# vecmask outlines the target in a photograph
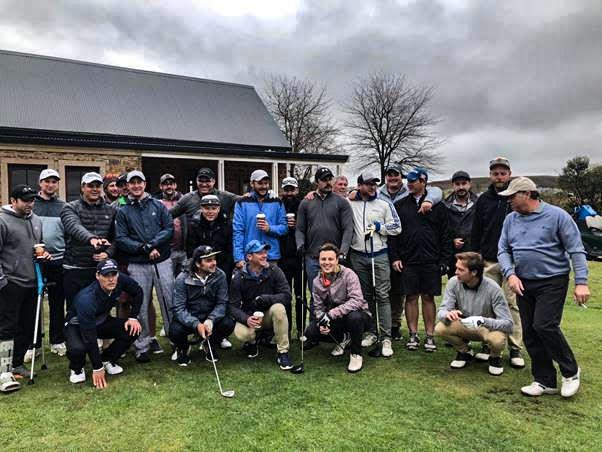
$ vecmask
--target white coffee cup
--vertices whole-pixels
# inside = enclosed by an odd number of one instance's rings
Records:
[[[262,320],[263,322],[264,313],[261,311],[255,311],[253,314],[253,316],[259,319],[260,326],[256,327],[257,329],[261,328]]]
[[[256,216],[256,221],[258,225],[260,221],[266,222],[266,215],[262,213],[258,213]]]

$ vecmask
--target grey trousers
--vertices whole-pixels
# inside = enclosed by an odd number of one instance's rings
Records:
[[[391,306],[389,296],[391,286],[390,277],[390,269],[388,256],[386,253],[374,256],[375,286],[376,301],[372,296],[372,271],[371,258],[351,251],[350,256],[350,261],[352,268],[358,275],[364,297],[368,303],[372,316],[373,322],[368,330],[373,333],[377,334],[376,321],[376,304],[378,304],[378,316],[380,324],[380,339],[387,338],[391,339]]]
[[[164,327],[167,335],[169,332],[169,325],[172,314],[172,298],[174,277],[171,258],[156,264],[145,264],[129,263],[128,268],[131,277],[142,287],[143,293],[143,301],[138,318],[142,327],[142,332],[134,344],[137,353],[148,352],[151,338],[149,332],[148,310],[152,297],[152,289],[155,288],[161,311]]]

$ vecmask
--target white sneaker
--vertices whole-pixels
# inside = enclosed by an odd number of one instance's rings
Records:
[[[97,339],[97,344],[99,351],[102,351],[103,347],[103,339]]]
[[[7,393],[15,391],[20,389],[21,385],[15,378],[12,372],[4,372],[0,374],[0,392]]]
[[[103,366],[108,375],[115,375],[120,374],[123,372],[123,368],[117,364],[106,361],[108,362],[103,362]]]
[[[364,339],[362,340],[361,345],[363,347],[370,347],[376,343],[377,341],[377,336],[371,333],[367,335],[366,335]]]
[[[335,345],[335,346],[331,352],[331,355],[336,357],[339,356],[343,355],[345,351],[345,349],[349,344],[351,341],[350,335],[349,333],[345,333],[343,339],[340,343],[340,344]]]
[[[561,395],[563,397],[571,397],[576,394],[580,386],[580,367],[577,372],[574,376],[566,378],[564,377],[562,378]]]
[[[521,388],[521,393],[525,395],[535,397],[540,396],[546,394],[550,395],[558,393],[558,389],[545,386],[535,381],[529,385]]]
[[[66,351],[67,351],[65,343],[63,342],[64,343],[52,344],[51,343],[50,349],[51,353],[54,353],[61,357],[66,355]]]
[[[351,373],[355,373],[361,370],[363,365],[363,359],[361,355],[354,354],[350,354],[350,358],[347,370]]]
[[[86,378],[85,371],[83,368],[79,373],[77,373],[73,370],[70,371],[70,375],[69,380],[71,383],[76,384],[85,382]]]
[[[232,344],[227,338],[223,338],[220,343],[220,348],[223,349],[230,349],[232,348]]]
[[[162,327],[159,334],[160,337],[165,337],[166,335],[166,333],[164,327]]]
[[[392,343],[390,339],[384,339],[382,343],[382,346],[381,353],[383,357],[391,357],[393,354]]]
[[[174,349],[174,350],[171,356],[171,361],[176,361],[178,357],[178,353],[177,349]]]
[[[24,363],[28,363],[32,361],[34,350],[32,349],[27,349],[27,350],[24,357]],[[36,357],[40,356],[40,348],[36,348],[35,351],[35,355]]]

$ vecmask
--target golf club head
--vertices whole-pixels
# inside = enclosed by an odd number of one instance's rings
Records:
[[[233,398],[235,394],[235,391],[233,390],[226,390],[228,391],[224,391],[220,394],[224,397],[229,398]]]
[[[28,380],[28,385],[32,385],[36,382],[32,379]]]
[[[382,348],[379,344],[378,346],[368,352],[368,356],[375,358],[381,357],[382,355]]]
[[[300,363],[299,365],[293,367],[290,371],[291,373],[296,374],[300,374],[304,373],[304,363]]]
[[[42,370],[47,370],[48,368],[46,364],[43,364],[41,367]]]

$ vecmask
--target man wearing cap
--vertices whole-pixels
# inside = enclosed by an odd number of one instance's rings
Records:
[[[302,287],[301,288],[302,281],[301,270],[302,272],[301,257],[297,252],[295,237],[297,218],[300,203],[298,183],[296,179],[292,177],[287,177],[283,179],[281,186],[281,198],[285,208],[287,220],[288,230],[287,234],[280,238],[281,259],[278,265],[283,271],[289,286],[294,290],[295,300],[295,315],[297,332],[302,333],[303,318],[305,315],[305,310],[301,303]],[[289,323],[289,334],[292,327],[292,305],[287,311]]]
[[[102,196],[102,177],[98,173],[90,172],[82,175],[81,186],[81,195],[80,199],[67,203],[63,208],[60,215],[64,230],[65,240],[65,252],[63,262],[63,285],[68,311],[76,294],[95,280],[96,268],[98,262],[114,256],[115,252],[114,238],[115,234],[115,227],[114,222],[116,209],[108,204]]]
[[[115,184],[119,191],[117,194],[117,198],[110,204],[115,208],[119,208],[127,203],[128,190],[127,187],[127,171],[119,175],[116,180]]]
[[[173,307],[174,319],[170,327],[170,339],[176,344],[177,354],[177,363],[181,366],[186,366],[190,363],[188,338],[188,334],[196,334],[202,338],[211,341],[214,361],[219,359],[215,350],[222,340],[231,334],[234,329],[235,322],[227,316],[228,296],[228,283],[225,273],[217,267],[216,256],[221,253],[209,246],[201,245],[193,251],[190,267],[179,274],[175,281]],[[204,344],[205,359],[211,362],[211,355]]]
[[[135,344],[137,362],[150,362],[149,351],[152,339],[148,314],[149,305],[152,299],[152,288],[156,288],[165,331],[169,333],[170,312],[174,279],[170,254],[170,241],[173,236],[173,222],[168,210],[160,201],[153,198],[145,191],[146,179],[141,171],[136,170],[128,173],[127,180],[128,192],[128,202],[116,214],[116,242],[119,249],[128,258],[128,271],[131,276],[142,288],[144,295],[139,317],[143,329]]]
[[[121,189],[117,186],[117,182],[119,175],[110,173],[103,176],[103,191],[106,202],[111,203],[117,201],[121,193]]]
[[[453,191],[445,200],[445,204],[448,210],[448,214],[449,226],[453,241],[452,248],[452,257],[449,263],[448,279],[455,275],[455,261],[454,255],[471,249],[470,242],[476,202],[478,197],[471,189],[471,179],[469,174],[464,171],[457,171],[452,176],[452,185]]]
[[[270,178],[267,172],[263,170],[254,170],[250,178],[250,184],[252,189],[249,195],[238,199],[234,207],[233,228],[233,251],[235,263],[238,268],[242,268],[245,262],[245,255],[244,250],[249,241],[256,240],[269,244],[268,260],[277,262],[281,257],[279,242],[279,238],[287,233],[288,229],[285,210],[282,201],[277,197],[272,195],[269,190],[270,186]]]
[[[122,373],[124,369],[116,363],[136,339],[142,328],[136,317],[142,304],[143,292],[138,283],[127,275],[119,273],[117,263],[111,258],[98,263],[95,276],[96,280],[79,292],[67,313],[67,322],[65,326],[65,333],[70,371],[69,381],[74,384],[85,382],[86,378],[84,367],[87,354],[92,364],[92,378],[95,388],[102,389],[107,386],[106,374],[115,375]],[[116,307],[123,291],[132,297],[132,308],[129,319],[113,318],[110,311]],[[115,339],[101,354],[97,346],[97,341],[99,339]]]
[[[511,175],[510,162],[504,157],[497,157],[489,162],[491,186],[479,196],[474,209],[474,216],[471,234],[471,250],[480,253],[485,261],[485,275],[495,281],[501,286],[510,309],[514,324],[514,329],[508,340],[510,363],[511,367],[522,368],[526,365],[520,353],[523,345],[521,320],[515,294],[509,287],[507,281],[504,277],[498,262],[498,245],[504,220],[512,209],[506,199],[498,194],[508,187]],[[477,360],[488,360],[488,350],[485,346],[482,351],[476,354]]]
[[[171,259],[173,267],[174,278],[182,271],[182,266],[187,257],[186,250],[186,244],[184,240],[184,232],[188,227],[187,220],[189,219],[185,215],[173,219],[174,234],[170,243],[171,251]],[[160,192],[155,197],[170,211],[183,196],[177,189],[177,184],[174,176],[166,172],[160,178]]]
[[[541,201],[536,185],[527,177],[519,177],[511,182],[506,190],[502,191],[498,195],[508,198],[514,212],[508,215],[504,221],[498,248],[499,264],[511,290],[517,295],[525,344],[531,360],[534,382],[520,389],[523,394],[533,396],[557,393],[557,377],[554,362],[558,364],[562,377],[561,396],[570,398],[578,391],[580,384],[580,370],[573,353],[560,328],[564,305],[568,288],[571,262],[575,280],[574,298],[577,304],[584,306],[590,295],[586,254],[578,228],[568,213],[560,208]]]
[[[293,366],[288,354],[289,347],[288,322],[286,311],[286,305],[291,303],[291,292],[282,270],[276,265],[269,263],[268,258],[269,244],[262,243],[257,240],[253,240],[245,245],[245,263],[241,269],[235,271],[231,284],[229,298],[229,313],[236,322],[234,333],[237,339],[245,343],[244,348],[248,357],[252,359],[258,356],[259,352],[256,340],[256,333],[265,330],[273,331],[277,349],[277,362],[281,370],[290,370]]]
[[[33,212],[41,219],[45,246],[53,258],[43,266],[43,271],[47,281],[47,288],[49,307],[49,329],[50,351],[64,357],[66,351],[63,333],[65,310],[65,297],[63,287],[63,259],[65,248],[64,229],[61,221],[60,214],[66,202],[58,198],[58,186],[60,178],[58,172],[52,169],[47,169],[42,171],[39,177],[39,192],[33,207]]]
[[[210,194],[215,195],[220,199],[221,209],[226,216],[231,217],[233,212],[234,205],[239,196],[229,192],[215,189],[216,180],[214,171],[209,168],[200,168],[197,174],[197,191],[188,193],[183,196],[170,211],[173,218],[177,218],[184,214],[190,218],[197,213],[200,207],[200,202],[202,197]]]
[[[426,336],[423,349],[428,353],[436,350],[434,335],[436,309],[434,297],[441,294],[441,276],[446,274],[451,252],[451,238],[448,227],[448,216],[446,206],[442,203],[435,204],[429,212],[423,214],[418,211],[428,192],[427,188],[428,174],[423,168],[416,168],[407,174],[409,195],[395,203],[395,208],[401,221],[402,233],[391,240],[390,253],[394,270],[401,273],[403,290],[405,295],[405,314],[410,335],[405,347],[409,350],[417,350],[419,346],[418,327],[419,310],[418,305],[418,298],[422,298],[422,311]]]
[[[369,171],[364,171],[359,176],[357,180],[358,187],[356,192],[349,197],[353,217],[354,233],[351,245],[350,260],[351,266],[359,278],[364,296],[369,305],[373,321],[369,328],[367,335],[361,345],[368,348],[378,340],[382,345],[382,356],[389,357],[393,355],[391,340],[391,306],[389,297],[390,285],[390,267],[388,255],[388,237],[398,235],[401,231],[400,220],[393,205],[389,202],[379,198],[377,192],[377,185],[380,181],[379,177]],[[377,318],[380,325],[375,324]]]

